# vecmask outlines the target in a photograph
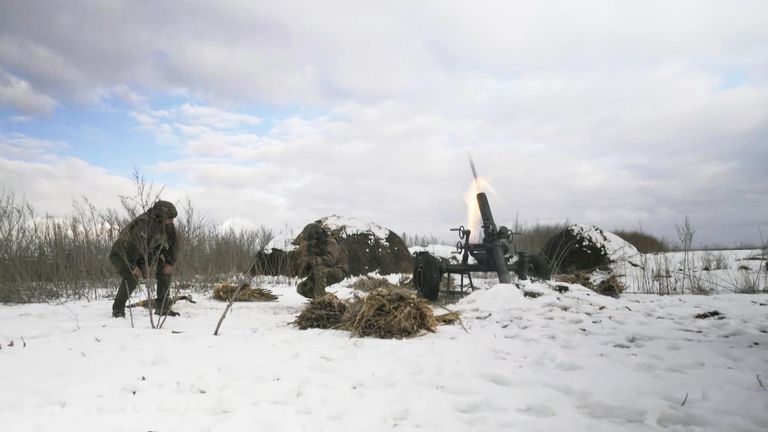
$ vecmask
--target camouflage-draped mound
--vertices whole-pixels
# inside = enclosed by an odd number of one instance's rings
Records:
[[[625,262],[634,266],[639,265],[639,254],[636,248],[614,234],[593,226],[585,225],[572,225],[549,239],[542,250],[556,273],[572,273],[578,271],[592,271],[598,269],[607,269],[614,263]]]
[[[393,231],[371,222],[363,222],[333,215],[312,222],[327,228],[335,236],[347,255],[350,275],[360,275],[377,272],[381,275],[412,272],[412,258],[402,238]],[[283,275],[290,276],[297,275],[296,263],[305,249],[302,245],[306,241],[303,234],[311,224],[309,224],[289,243],[283,239],[272,242],[265,251],[258,254],[251,268],[251,274]]]

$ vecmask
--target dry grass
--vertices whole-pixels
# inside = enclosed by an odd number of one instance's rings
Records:
[[[411,291],[401,288],[378,288],[365,297],[356,300],[351,308],[353,313],[348,314],[343,324],[351,331],[352,335],[360,337],[371,336],[385,339],[414,337],[425,331],[434,332],[438,324],[434,317],[431,307],[426,300],[418,298]]]
[[[260,302],[273,301],[277,300],[277,296],[267,289],[259,288],[254,288],[247,284],[243,284],[241,289],[234,301],[247,302]],[[238,289],[238,286],[228,283],[219,283],[214,286],[213,295],[214,300],[229,301]]]
[[[593,287],[589,274],[582,271],[574,272],[574,273],[558,275],[555,278],[556,281],[572,284],[577,284],[592,289]]]
[[[612,275],[599,283],[595,289],[596,292],[603,295],[615,297],[619,297],[619,296],[626,288],[625,284],[620,281],[619,280],[616,275]]]
[[[461,321],[460,314],[455,311],[451,311],[434,317],[436,322],[440,325],[450,325],[462,322]]]
[[[368,276],[367,275],[361,277],[349,286],[356,290],[368,293],[372,292],[377,289],[382,288],[388,288],[395,287],[395,285],[391,284],[387,279],[383,278]]]
[[[413,288],[412,280],[411,276],[403,275],[398,280],[397,285],[391,283],[388,279],[380,277],[375,277],[366,275],[361,277],[351,284],[349,287],[362,292],[369,293],[380,288],[396,288],[400,287],[405,288]]]
[[[409,290],[389,284],[386,286],[377,288],[364,297],[357,297],[346,303],[330,294],[314,300],[303,310],[293,324],[302,329],[312,328],[331,329],[341,329],[350,331],[352,336],[361,337],[369,336],[386,339],[399,339],[413,337],[421,334],[425,331],[434,332],[438,324],[451,324],[459,321],[457,312],[441,315],[440,322],[436,320],[429,303],[423,299],[417,298],[415,294]]]
[[[292,324],[303,330],[311,328],[328,329],[341,328],[342,318],[348,308],[347,304],[330,293],[312,300],[308,306],[303,310]]]

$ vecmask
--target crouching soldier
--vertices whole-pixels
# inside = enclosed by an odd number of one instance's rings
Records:
[[[310,299],[317,298],[325,294],[325,287],[340,282],[347,276],[349,271],[347,254],[329,230],[316,223],[312,223],[304,231],[304,244],[297,262],[299,275],[307,278],[298,284],[297,292],[303,296]]]
[[[177,256],[177,244],[176,233],[173,221],[177,214],[175,206],[168,201],[157,201],[149,210],[137,217],[124,228],[113,245],[109,258],[122,280],[113,303],[112,317],[124,317],[126,302],[137,286],[141,276],[148,277],[148,268],[155,266],[156,270],[155,274],[157,283],[155,306],[157,314],[175,316],[179,314],[171,310],[171,300],[168,295],[173,269]]]

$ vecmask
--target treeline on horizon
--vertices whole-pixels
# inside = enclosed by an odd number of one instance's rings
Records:
[[[0,302],[31,302],[72,298],[97,298],[99,289],[117,286],[118,280],[107,256],[122,227],[153,204],[160,196],[162,189],[158,190],[134,173],[136,192],[134,196],[120,196],[122,209],[97,209],[86,197],[74,202],[72,214],[63,218],[55,218],[49,215],[39,215],[31,204],[8,191],[0,191]],[[275,236],[275,232],[267,227],[222,230],[214,221],[202,216],[188,198],[179,208],[179,216],[175,223],[179,240],[180,257],[174,272],[174,283],[178,286],[208,286],[217,281],[242,275],[247,272],[258,252],[263,250]],[[517,223],[512,228],[516,234],[514,246],[516,250],[535,253],[542,249],[547,240],[570,225],[566,222],[561,224],[538,224],[527,226]],[[676,250],[669,242],[639,230],[617,230],[612,232],[632,244],[643,254]],[[402,233],[403,239],[408,247],[447,243],[432,236]]]
[[[96,298],[104,287],[117,289],[119,280],[107,257],[121,229],[134,218],[148,209],[160,196],[162,189],[156,190],[139,176],[134,179],[137,189],[136,196],[120,196],[121,208],[100,210],[86,198],[73,202],[73,212],[65,218],[38,214],[30,203],[8,191],[0,190],[0,302],[22,303],[75,298]],[[188,199],[179,206],[179,215],[175,222],[179,246],[179,260],[174,267],[174,285],[179,286],[201,286],[242,274],[247,271],[258,251],[262,250],[274,236],[273,231],[265,226],[243,229],[222,229],[213,221],[200,214]]]

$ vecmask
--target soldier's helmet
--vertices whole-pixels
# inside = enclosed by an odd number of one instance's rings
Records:
[[[498,230],[498,234],[499,238],[510,239],[511,239],[512,235],[512,232],[505,226],[501,226]]]
[[[306,228],[304,232],[304,239],[308,241],[314,240],[318,238],[318,233],[322,231],[322,226],[316,223],[310,223]]]
[[[307,226],[304,235],[304,239],[308,241],[317,240],[321,241],[326,239],[330,233],[328,229],[317,223],[312,223]]]
[[[150,210],[150,211],[155,218],[161,220],[172,219],[177,217],[177,211],[175,207],[171,202],[161,200],[156,202]]]

